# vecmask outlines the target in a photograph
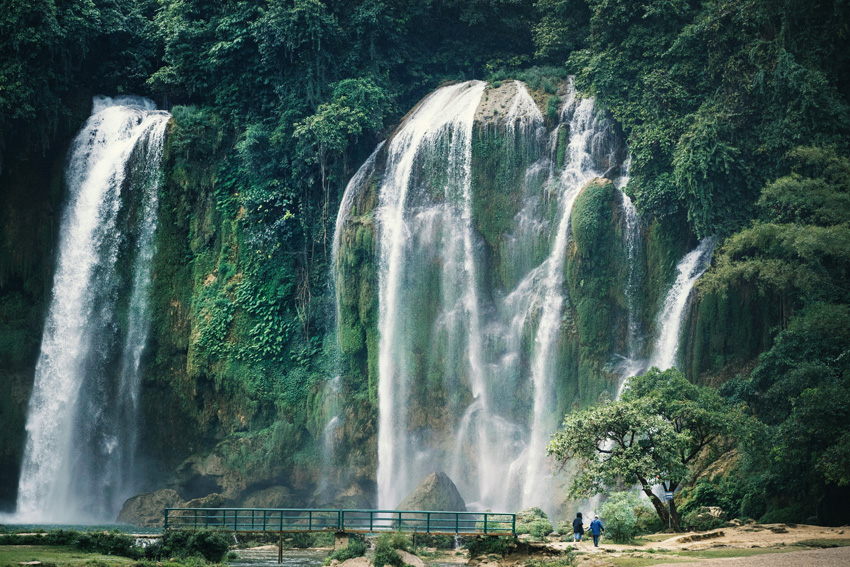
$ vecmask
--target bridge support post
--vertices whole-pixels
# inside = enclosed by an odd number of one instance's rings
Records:
[[[279,534],[278,556],[278,563],[282,565],[283,557],[283,533],[282,530]]]
[[[336,532],[334,536],[334,550],[336,550],[347,547],[349,542],[349,535],[344,532]]]

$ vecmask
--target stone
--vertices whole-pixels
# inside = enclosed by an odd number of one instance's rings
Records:
[[[247,493],[242,499],[241,506],[247,508],[289,508],[294,506],[294,500],[291,492],[286,486],[273,486]]]
[[[346,560],[340,563],[337,567],[372,567],[372,562],[368,558],[364,557],[357,557]]]
[[[163,525],[164,517],[163,512],[164,508],[173,508],[180,507],[186,504],[177,492],[172,489],[163,489],[153,492],[143,493],[128,499],[124,504],[117,518],[117,523],[135,525],[141,527],[159,527]]]
[[[400,549],[396,550],[396,551],[401,558],[405,565],[409,565],[413,567],[425,567],[425,564],[423,560],[417,556],[413,554]]]
[[[224,498],[221,494],[213,493],[204,497],[193,499],[178,507],[187,508],[220,508],[224,503]]]
[[[459,511],[466,511],[466,504],[451,479],[444,472],[432,472],[409,494],[404,498],[397,508],[399,510]]]

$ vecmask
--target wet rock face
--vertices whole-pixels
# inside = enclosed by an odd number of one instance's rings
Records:
[[[245,508],[287,508],[295,506],[295,501],[291,492],[287,487],[281,486],[274,486],[248,493],[242,501],[241,506]]]
[[[444,472],[432,472],[406,497],[402,501],[396,509],[404,510],[462,511],[466,511],[465,503],[452,480]]]
[[[186,504],[177,492],[172,489],[162,489],[154,492],[143,493],[128,499],[124,504],[117,518],[117,523],[134,525],[142,527],[158,527],[163,525],[164,518],[163,511],[166,508],[182,507]]]

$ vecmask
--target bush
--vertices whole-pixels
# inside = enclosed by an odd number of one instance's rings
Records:
[[[706,531],[722,527],[726,525],[726,514],[719,508],[701,507],[686,514],[682,519],[684,526],[688,529],[698,531]]]
[[[641,535],[655,533],[664,530],[666,527],[658,515],[654,508],[647,504],[641,502],[635,506],[634,511],[636,522],[636,535]]]
[[[133,558],[140,558],[143,554],[140,548],[135,545],[135,538],[129,535],[119,532],[84,532],[77,535],[73,542],[73,546],[80,550],[88,552],[128,557]],[[65,537],[57,535],[57,540],[62,541]],[[63,545],[61,543],[53,545]]]
[[[746,494],[742,499],[740,507],[740,515],[749,518],[760,518],[765,514],[766,508],[766,501],[764,496],[762,493],[754,492]]]
[[[367,547],[365,541],[362,537],[351,535],[349,538],[348,545],[345,547],[335,551],[328,555],[324,562],[324,565],[329,565],[333,559],[341,562],[365,555]]]
[[[534,507],[524,510],[517,515],[516,522],[516,534],[521,535],[528,534],[537,539],[541,539],[553,531],[552,525],[548,520],[547,515],[539,508]]]
[[[638,533],[635,509],[639,504],[637,495],[632,492],[619,492],[611,495],[608,501],[601,506],[601,514],[605,520],[605,533],[616,543],[627,543],[633,540]]]
[[[375,553],[373,559],[374,567],[382,567],[385,565],[391,565],[395,567],[403,567],[404,563],[401,557],[397,552],[398,549],[408,551],[410,544],[409,538],[403,534],[397,533],[384,533],[379,536],[376,543]]]
[[[208,561],[217,563],[222,561],[229,548],[232,535],[217,530],[174,530],[166,531],[161,539],[145,548],[145,556],[152,559],[200,557]]]
[[[482,555],[498,554],[504,557],[510,549],[517,541],[515,537],[483,536],[478,536],[473,539],[467,540],[466,545],[470,557],[476,557]]]
[[[415,534],[415,546],[419,546],[430,547],[443,550],[455,549],[455,537],[448,535]]]

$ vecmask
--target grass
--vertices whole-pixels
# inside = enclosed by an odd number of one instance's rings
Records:
[[[97,553],[87,553],[68,547],[40,546],[0,546],[0,567],[12,566],[17,567],[20,562],[40,561],[44,564],[54,564],[58,567],[66,565],[87,565],[100,567],[111,566],[127,566],[137,562],[132,559],[123,557],[102,555]]]
[[[850,546],[850,539],[833,539],[819,538],[817,539],[812,539],[799,541],[794,545],[812,548],[829,548]]]
[[[213,567],[213,564],[209,564],[199,557],[194,557],[181,561],[170,562],[145,560],[140,561],[125,557],[83,552],[71,547],[53,546],[0,546],[0,567],[18,567],[21,562],[40,561],[44,567],[157,567],[164,564],[170,567]]]

